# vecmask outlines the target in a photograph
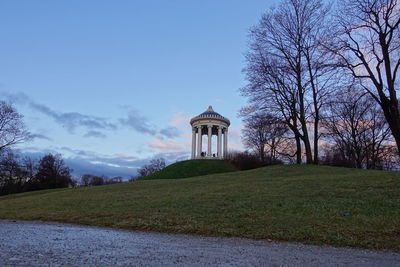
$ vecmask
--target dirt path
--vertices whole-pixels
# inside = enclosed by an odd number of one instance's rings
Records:
[[[400,266],[400,254],[394,253],[342,248],[311,246],[299,244],[257,241],[235,238],[219,238],[131,231],[115,230],[56,223],[28,222],[22,221],[0,220],[0,266],[136,266],[166,266],[170,265],[187,266],[328,266]]]

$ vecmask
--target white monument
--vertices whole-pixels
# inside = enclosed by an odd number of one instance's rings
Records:
[[[228,149],[228,128],[230,124],[230,120],[226,118],[214,111],[210,105],[207,110],[199,115],[191,119],[190,123],[192,127],[192,151],[191,158],[194,159],[204,158],[207,159],[222,159],[226,157]],[[217,136],[217,151],[212,151],[212,138],[213,134]],[[206,151],[203,151],[202,147],[202,143],[203,135],[207,135],[207,141],[208,145]],[[223,143],[223,149],[221,148]]]

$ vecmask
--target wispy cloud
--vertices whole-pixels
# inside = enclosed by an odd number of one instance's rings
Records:
[[[189,123],[191,118],[190,116],[182,112],[178,112],[174,114],[171,123],[171,125],[179,128],[187,128],[189,127]]]
[[[141,158],[121,152],[110,155],[105,155],[97,153],[93,151],[83,150],[66,147],[59,147],[51,149],[43,149],[35,147],[28,147],[18,151],[22,154],[37,159],[48,153],[61,153],[67,166],[73,169],[73,174],[77,177],[85,174],[104,175],[110,177],[121,176],[127,178],[137,175],[137,169],[149,163],[151,159],[158,158],[164,158],[168,164],[172,163],[178,160],[188,159],[189,153],[176,152],[162,153],[157,153],[150,157]]]
[[[21,93],[5,93],[6,97],[11,101],[15,103],[28,106],[32,109],[41,113],[53,119],[57,123],[66,128],[68,132],[73,133],[76,128],[80,127],[85,128],[91,130],[113,130],[117,128],[117,125],[113,123],[108,121],[108,119],[101,117],[84,114],[77,112],[62,112],[54,110],[47,106],[40,103],[35,102],[29,97],[25,94]]]
[[[141,115],[138,111],[132,110],[128,113],[127,118],[123,118],[119,120],[122,125],[129,127],[140,133],[155,135],[157,132],[156,128],[155,128],[145,116]]]
[[[115,130],[122,127],[127,127],[134,130],[139,133],[154,136],[158,135],[167,138],[176,138],[181,136],[183,127],[186,130],[189,119],[181,113],[175,113],[172,120],[169,125],[161,129],[152,124],[149,119],[138,111],[131,108],[127,113],[126,117],[113,120],[107,118],[80,113],[81,112],[63,112],[55,110],[44,104],[36,102],[27,95],[21,92],[15,93],[3,92],[3,95],[10,101],[17,104],[27,106],[36,111],[52,119],[58,124],[64,128],[70,133],[75,133],[75,130],[80,128],[87,131],[82,137],[93,138],[107,138],[106,130]]]
[[[182,112],[178,112],[173,114],[172,118],[168,126],[160,130],[158,134],[154,134],[153,139],[145,143],[147,147],[151,152],[160,153],[176,153],[182,155],[188,155],[191,147],[191,134],[189,122],[190,121],[189,117]]]
[[[191,144],[186,140],[165,139],[160,136],[155,136],[155,138],[148,142],[146,142],[146,144],[152,152],[164,153],[179,152],[186,152],[190,150]]]
[[[45,135],[41,134],[30,134],[30,137],[32,140],[39,139],[51,141],[53,140],[49,137]]]
[[[159,133],[164,136],[168,138],[176,138],[180,136],[181,135],[181,131],[176,127],[172,126],[168,126],[167,128],[161,129]]]
[[[83,137],[88,137],[101,138],[105,138],[107,137],[104,133],[97,131],[91,130],[87,132]]]
[[[29,102],[30,107],[54,119],[58,123],[67,129],[72,134],[77,127],[83,127],[89,129],[113,130],[117,128],[115,124],[108,122],[107,119],[100,117],[88,115],[76,112],[59,112],[55,111],[44,105],[35,103],[36,102]]]

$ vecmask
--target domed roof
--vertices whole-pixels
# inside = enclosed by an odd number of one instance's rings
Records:
[[[223,117],[221,115],[213,110],[212,106],[209,106],[207,110],[199,115],[199,116],[208,115],[215,115]]]
[[[210,119],[219,120],[224,122],[228,124],[229,127],[230,123],[229,119],[226,118],[213,110],[212,106],[209,106],[207,110],[199,115],[191,119],[190,123],[191,125],[196,121],[203,119]]]

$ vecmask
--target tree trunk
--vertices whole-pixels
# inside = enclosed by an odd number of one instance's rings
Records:
[[[391,130],[391,132],[395,140],[397,146],[397,150],[399,157],[400,155],[400,121],[398,109],[397,110],[394,108],[386,108],[382,107],[384,111],[385,117],[388,123]],[[388,112],[391,115],[387,115]]]
[[[301,154],[302,154],[301,147],[301,142],[300,137],[296,135],[295,137],[296,143],[296,164],[300,164],[302,163],[302,159]]]
[[[319,124],[319,119],[315,118],[314,127],[314,164],[319,164],[319,155],[318,151],[319,147],[318,145],[319,137],[319,128],[318,130]],[[318,116],[319,118],[319,115]]]
[[[314,75],[313,75],[311,59],[310,54],[308,49],[306,49],[305,52],[305,56],[307,63],[308,72],[310,77],[310,81],[312,92],[313,103],[314,109],[314,164],[318,164],[318,150],[319,130],[319,123],[320,117],[319,112],[318,93],[316,85],[314,81]]]
[[[299,97],[299,120],[301,125],[302,133],[303,131],[302,138],[306,154],[306,163],[311,165],[312,161],[312,155],[310,143],[308,134],[307,123],[305,114],[304,95],[304,89],[302,84],[302,80],[301,57],[301,47],[299,44],[298,56],[298,60],[297,64],[296,69],[297,88]]]

